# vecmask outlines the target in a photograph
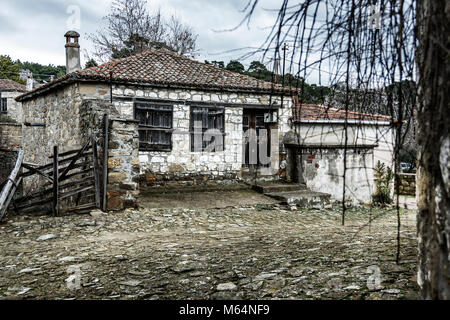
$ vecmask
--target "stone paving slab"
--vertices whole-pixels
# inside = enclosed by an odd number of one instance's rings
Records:
[[[414,211],[402,211],[402,238],[401,265],[395,264],[396,232],[395,211],[375,209],[358,209],[346,211],[346,226],[341,225],[341,214],[339,210],[292,210],[276,204],[269,205],[239,206],[222,209],[155,209],[145,208],[110,214],[95,212],[90,216],[46,217],[12,217],[0,227],[0,299],[397,299],[418,298],[416,279],[416,231]]]

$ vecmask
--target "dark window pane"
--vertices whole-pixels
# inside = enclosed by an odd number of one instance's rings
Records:
[[[191,133],[191,151],[208,151],[212,152],[217,151],[223,151],[224,149],[223,137],[224,133],[224,108],[211,108],[191,107],[190,125]],[[196,146],[194,142],[200,140],[201,142],[202,150],[195,150]],[[204,135],[198,136],[198,132],[203,132]],[[210,132],[216,129],[216,132]],[[210,131],[206,134],[209,129]]]
[[[172,147],[171,139],[172,137],[172,130],[173,108],[170,106],[165,106],[142,103],[135,103],[135,118],[139,120],[140,128],[139,132],[140,150],[149,151],[170,151]]]

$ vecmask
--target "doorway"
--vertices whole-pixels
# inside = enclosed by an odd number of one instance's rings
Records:
[[[271,144],[270,133],[270,126],[265,122],[264,118],[265,110],[251,110],[245,109],[243,115],[243,167],[247,168],[256,167],[270,167]]]

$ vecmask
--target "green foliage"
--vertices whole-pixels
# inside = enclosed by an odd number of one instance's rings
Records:
[[[95,67],[99,65],[98,64],[94,59],[90,59],[85,65],[85,68]]]
[[[215,61],[215,60],[210,62],[207,60],[205,60],[205,63],[208,64],[212,65],[216,67],[224,69],[225,67],[225,65],[223,61]]]
[[[416,167],[417,155],[418,154],[417,149],[410,146],[405,146],[400,150],[399,154],[400,162],[404,162],[407,163],[411,165],[409,170],[408,171],[412,172],[415,167]]]
[[[265,65],[258,61],[252,61],[249,66],[248,71],[250,73],[263,73],[268,71]]]
[[[38,63],[28,62],[22,62],[19,60],[17,60],[17,64],[19,65],[19,69],[29,70],[33,73],[33,77],[36,81],[40,82],[45,81],[50,81],[51,76],[54,76],[54,78],[58,78],[66,74],[66,66],[55,66],[51,64],[47,65],[42,65]]]
[[[234,60],[232,60],[227,64],[226,68],[227,70],[238,73],[244,73],[245,69],[244,65],[238,61]]]
[[[390,186],[393,180],[394,176],[394,172],[388,167],[385,164],[378,161],[375,167],[375,179],[376,177],[375,184],[376,189],[373,198],[373,204],[390,204],[394,201],[391,196],[391,191]]]
[[[21,82],[19,72],[20,74],[20,67],[18,63],[13,62],[13,60],[9,57],[11,56],[4,55],[0,55],[0,79],[9,79],[20,83],[24,83],[24,81],[22,81]]]

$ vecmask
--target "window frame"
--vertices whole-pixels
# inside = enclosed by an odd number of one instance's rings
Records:
[[[0,97],[0,114],[7,114],[8,112],[8,103],[7,98],[5,98],[1,97],[1,94]]]
[[[139,120],[139,151],[148,152],[171,152],[173,148],[173,105],[165,103],[141,102],[134,102],[134,119]],[[138,114],[142,112],[147,112],[146,122],[150,121],[148,112],[155,112],[160,117],[162,113],[169,115],[168,124],[164,126],[164,123],[159,125],[147,124],[142,124]],[[142,141],[141,136],[142,132],[156,132],[163,133],[163,132],[169,136],[169,143],[166,144],[162,143],[157,143],[151,144],[150,141]],[[151,121],[153,121],[153,117]]]
[[[210,106],[190,105],[190,119],[189,123],[190,143],[190,148],[191,152],[222,152],[226,150],[225,141],[226,132],[225,129],[225,106]],[[205,127],[202,122],[202,146],[201,150],[194,150],[194,135],[196,134],[194,128],[194,118],[193,114],[195,109],[203,109],[202,112],[207,111],[207,117],[208,127]],[[222,147],[219,151],[215,145],[214,150],[206,150],[211,143],[211,140],[207,141],[204,141],[204,133],[211,129],[220,130],[220,134],[222,135]],[[209,128],[210,113],[217,113],[219,112],[222,117],[221,122],[221,128],[217,127],[216,128],[217,124],[214,120],[214,128]]]

